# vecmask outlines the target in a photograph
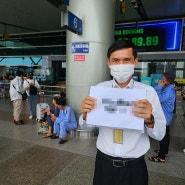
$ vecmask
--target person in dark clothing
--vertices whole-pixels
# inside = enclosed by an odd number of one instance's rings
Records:
[[[174,86],[175,94],[178,89],[178,84],[175,80],[174,82]],[[174,110],[173,112],[175,117],[176,117],[176,99],[175,97]]]
[[[175,74],[171,72],[167,72],[163,73],[162,79],[155,88],[155,89],[157,93],[163,110],[166,120],[166,132],[164,137],[159,143],[159,149],[155,150],[155,151],[158,155],[154,157],[149,157],[149,160],[153,162],[158,162],[163,163],[165,162],[165,158],[168,154],[170,141],[170,132],[169,127],[172,121],[173,117],[174,105],[176,97],[175,89],[174,88],[174,84]]]
[[[59,97],[53,97],[52,102],[52,103],[54,106],[54,108],[50,109],[46,109],[42,111],[44,112],[46,116],[45,117],[46,122],[47,120],[48,128],[48,132],[41,137],[43,138],[47,138],[52,136],[53,134],[53,130],[54,122],[59,115],[60,110],[57,105],[57,101]]]

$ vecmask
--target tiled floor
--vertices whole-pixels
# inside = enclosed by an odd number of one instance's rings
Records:
[[[43,139],[37,132],[38,123],[34,119],[29,121],[28,117],[27,102],[24,102],[24,108],[22,113],[22,117],[26,124],[22,126],[15,126],[12,122],[12,104],[9,99],[0,99],[0,185],[91,185],[93,176],[95,156],[96,152],[96,136],[90,137],[83,137],[68,135],[68,142],[63,145],[58,144],[59,139],[53,140],[49,139],[51,138]],[[169,156],[164,164],[153,163],[148,161],[147,157],[154,154],[153,150],[158,147],[158,142],[151,139],[151,149],[146,155],[146,160],[149,172],[149,185],[185,185],[185,155],[182,151],[185,147],[185,117],[182,116],[181,102],[177,100],[177,116],[171,125],[171,139]]]

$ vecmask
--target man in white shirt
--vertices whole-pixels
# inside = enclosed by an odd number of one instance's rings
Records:
[[[10,98],[13,103],[13,116],[14,120],[12,121],[16,124],[14,125],[22,125],[24,124],[23,120],[20,120],[20,116],[22,109],[22,95],[25,91],[24,87],[23,86],[23,72],[18,70],[16,73],[16,77],[12,80],[11,79],[10,86],[10,91],[9,89]]]
[[[146,89],[146,99],[136,101],[133,106],[132,111],[133,115],[139,117],[144,118],[144,132],[134,130],[105,127],[99,127],[99,134],[97,140],[97,151],[94,176],[93,185],[111,185],[115,184],[134,185],[148,185],[148,174],[144,156],[150,148],[149,136],[157,140],[162,140],[165,134],[166,122],[158,97],[154,89],[150,86],[148,86],[139,82],[133,81],[132,76],[134,73],[134,69],[138,63],[137,52],[133,44],[127,41],[117,41],[110,46],[107,53],[107,62],[110,72],[113,77],[113,80],[100,83],[97,85],[101,87],[114,88]],[[88,112],[90,112],[95,106],[95,102],[93,98],[88,96],[81,102],[81,109],[83,120],[80,121],[84,124]],[[119,137],[119,143],[114,139]]]

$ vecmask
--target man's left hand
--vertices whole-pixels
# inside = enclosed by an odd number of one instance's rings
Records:
[[[152,115],[152,107],[150,103],[145,99],[143,100],[139,100],[135,102],[132,109],[132,113],[136,116],[139,117],[144,118],[144,122],[146,123],[151,121]],[[146,125],[149,127],[153,128],[154,125],[152,123],[150,126]]]

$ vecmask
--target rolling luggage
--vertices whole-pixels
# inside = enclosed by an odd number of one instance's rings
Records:
[[[44,113],[42,111],[45,109],[49,109],[49,105],[46,103],[38,103],[36,109],[36,113],[38,124],[38,134],[44,134],[48,132],[48,127],[47,123],[44,118]]]
[[[36,109],[36,115],[37,121],[41,121],[44,117],[44,113],[42,111],[45,109],[49,109],[49,104],[45,103],[38,103]]]

